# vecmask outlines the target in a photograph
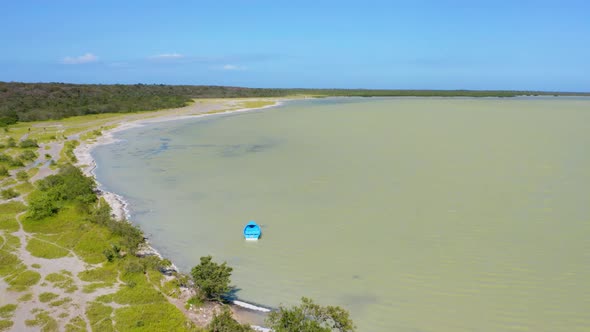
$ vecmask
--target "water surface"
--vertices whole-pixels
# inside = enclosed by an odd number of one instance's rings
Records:
[[[122,141],[95,149],[98,181],[130,201],[132,219],[148,234],[153,245],[185,271],[198,263],[200,256],[210,254],[234,267],[233,279],[239,298],[271,306],[296,303],[301,296],[309,296],[324,304],[336,304],[348,308],[361,331],[589,331],[590,321],[590,98],[393,98],[389,99],[345,98],[292,102],[282,107],[261,111],[155,124],[116,134]],[[258,243],[244,242],[240,231],[251,218],[262,225],[263,237]]]

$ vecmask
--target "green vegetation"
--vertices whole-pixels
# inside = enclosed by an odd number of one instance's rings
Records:
[[[210,332],[253,332],[254,330],[249,325],[245,324],[241,324],[234,319],[230,310],[227,306],[224,306],[220,314],[215,314],[210,324],[208,325],[207,330]]]
[[[101,303],[93,302],[88,304],[86,312],[86,315],[90,323],[91,327],[93,331],[103,331],[107,332],[110,331],[114,331],[113,323],[110,317],[113,311],[112,307],[103,304]]]
[[[8,320],[0,319],[0,332],[7,331],[15,324],[12,321]]]
[[[73,318],[66,324],[65,329],[66,332],[86,332],[86,323],[82,317],[78,316]]]
[[[61,162],[66,163],[76,163],[77,159],[74,153],[75,148],[80,144],[79,141],[75,140],[71,140],[64,143],[64,147],[61,153],[60,160]],[[51,158],[50,154],[48,158]]]
[[[195,284],[203,295],[207,298],[221,301],[221,297],[230,291],[230,277],[233,269],[226,264],[226,262],[219,264],[213,262],[211,256],[200,257],[200,264],[194,267],[191,271],[191,275]]]
[[[27,182],[24,182],[13,187],[18,192],[24,195],[28,194],[29,193],[35,189],[31,183]]]
[[[39,295],[39,301],[43,303],[49,302],[59,297],[59,295],[54,293],[48,292],[44,292]]]
[[[77,275],[81,280],[89,282],[102,282],[115,283],[117,280],[118,272],[117,265],[113,264],[105,263],[103,267],[95,268],[97,269],[87,270],[82,272]]]
[[[24,150],[17,158],[24,161],[32,161],[36,159],[37,158],[37,154],[34,151],[30,150]]]
[[[54,215],[69,202],[77,203],[79,207],[85,206],[97,200],[94,192],[95,184],[93,180],[83,175],[79,169],[71,165],[66,165],[59,169],[58,175],[50,175],[36,183],[39,190],[34,192],[29,195],[29,218],[37,220]]]
[[[59,288],[63,289],[67,293],[72,293],[78,289],[73,280],[70,273],[67,271],[63,270],[62,273],[53,273],[46,276],[45,280],[52,283],[53,286]]]
[[[177,86],[136,84],[132,85],[88,85],[53,83],[10,83],[0,82],[0,126],[6,126],[14,123],[41,120],[55,120],[73,116],[108,113],[124,113],[181,107],[190,103],[193,98],[211,98],[282,97],[300,95],[323,97],[328,96],[416,96],[429,97],[433,96],[450,97],[458,96],[479,97],[511,97],[521,95],[590,95],[586,93],[575,93],[528,91],[480,91],[458,90],[370,90],[358,89],[354,90],[340,89],[269,89],[211,86]]]
[[[22,148],[37,148],[39,147],[37,141],[32,139],[25,139],[21,141],[20,140],[19,147]]]
[[[274,311],[269,314],[267,321],[270,328],[276,332],[329,332],[333,331],[344,332],[350,332],[355,331],[355,327],[347,311],[339,307],[330,306],[324,307],[314,303],[311,299],[303,297],[302,302],[299,306],[294,306],[289,308],[281,306],[278,311]]]
[[[1,307],[0,308],[0,318],[5,318],[3,319],[9,318],[13,316],[15,309],[16,311],[17,305],[15,304],[9,304]]]
[[[64,257],[68,255],[69,251],[65,249],[59,247],[49,242],[43,241],[36,238],[31,238],[28,242],[26,248],[32,255],[32,256],[49,259],[56,258]]]
[[[0,196],[1,194],[2,198],[6,200],[18,197],[21,194],[12,188],[8,188],[0,191]]]
[[[24,270],[15,276],[11,278],[6,280],[10,286],[9,290],[17,291],[21,292],[27,290],[29,287],[38,283],[41,277],[41,276],[38,272],[28,270]]]
[[[176,307],[168,302],[161,302],[163,303],[148,304],[130,307],[123,307],[115,311],[115,317],[116,327],[118,331],[184,331],[194,329],[193,326]]]
[[[16,173],[16,178],[20,181],[27,181],[29,178],[29,174],[25,171],[20,171]]]
[[[49,332],[58,331],[58,325],[57,321],[50,316],[48,312],[44,311],[41,311],[36,314],[35,319],[31,320],[26,320],[25,323],[28,326],[35,326],[40,327],[42,332]]]
[[[72,299],[68,297],[65,297],[65,298],[49,303],[50,306],[54,307],[58,307],[63,305],[72,301]]]
[[[18,301],[21,302],[26,302],[32,300],[33,296],[33,294],[32,293],[29,293],[25,294],[18,298]]]

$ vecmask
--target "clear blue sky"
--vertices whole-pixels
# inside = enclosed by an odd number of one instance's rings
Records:
[[[305,87],[435,89],[526,89],[572,91],[590,91],[590,1],[545,0],[467,1],[278,1],[236,0],[196,1],[66,0],[52,1],[6,0],[0,8],[0,81],[99,83],[207,84],[258,87]]]

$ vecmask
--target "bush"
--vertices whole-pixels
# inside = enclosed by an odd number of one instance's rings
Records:
[[[335,307],[331,306],[323,307],[316,304],[310,299],[303,297],[301,305],[288,308],[281,306],[278,311],[273,311],[268,315],[267,322],[270,328],[276,332],[330,332],[334,331],[343,332],[351,332],[355,331],[355,327],[347,311],[339,307]]]
[[[7,188],[9,189],[2,190],[0,193],[0,194],[4,200],[5,198],[6,200],[14,198],[19,196],[20,194],[12,188]]]
[[[16,147],[16,141],[13,137],[9,137],[6,144],[7,147]]]
[[[29,195],[28,201],[29,205],[29,217],[35,220],[39,220],[52,215],[56,213],[59,209],[57,202],[45,192],[39,191],[35,191]]]
[[[3,153],[0,153],[0,162],[5,162],[9,163],[13,160],[12,157],[9,156]]]
[[[37,141],[30,139],[24,139],[19,143],[19,147],[22,148],[37,148],[39,147],[37,143]]]
[[[208,298],[220,301],[222,296],[230,291],[230,277],[233,270],[231,267],[227,266],[225,262],[220,265],[212,261],[212,256],[200,257],[200,264],[194,267],[191,271],[191,275],[195,283],[199,288],[200,291]]]
[[[9,173],[5,166],[1,165],[0,166],[0,176],[8,176],[9,174]]]
[[[29,178],[29,174],[25,171],[20,171],[16,173],[16,178],[21,181],[27,181]]]
[[[34,151],[30,150],[24,150],[18,157],[19,159],[27,161],[31,161],[36,159],[37,157],[36,153]]]
[[[221,314],[215,314],[212,320],[208,326],[206,331],[213,332],[247,332],[254,331],[249,325],[245,324],[241,324],[234,319],[230,310],[227,306],[223,306]]]

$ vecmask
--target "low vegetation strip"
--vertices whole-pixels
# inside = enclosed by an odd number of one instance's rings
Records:
[[[470,97],[511,97],[521,95],[590,95],[590,93],[530,91],[437,90],[340,89],[282,89],[209,86],[169,85],[91,85],[52,83],[16,83],[0,82],[0,126],[12,124],[20,121],[55,120],[78,115],[109,113],[123,113],[182,107],[195,98],[233,98],[256,97],[282,97],[300,95],[321,97],[330,96],[359,96],[363,97],[380,96],[392,96],[453,97],[457,96]]]

